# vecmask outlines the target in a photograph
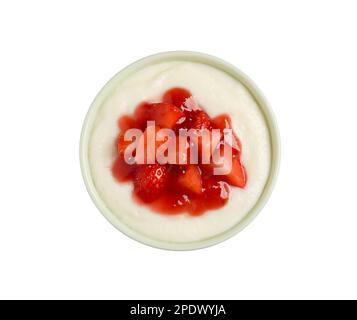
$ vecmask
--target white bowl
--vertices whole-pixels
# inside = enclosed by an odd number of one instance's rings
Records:
[[[280,158],[280,142],[279,135],[275,119],[267,102],[261,92],[251,80],[243,73],[231,64],[212,56],[196,52],[178,51],[155,54],[135,62],[116,74],[101,90],[96,97],[90,107],[83,125],[80,146],[80,160],[82,172],[85,184],[90,195],[93,201],[102,214],[119,230],[128,236],[140,242],[157,248],[173,250],[189,250],[207,247],[223,241],[238,233],[254,219],[266,203],[273,189],[277,176]],[[241,221],[228,230],[222,233],[208,239],[186,243],[172,243],[152,239],[130,228],[118,219],[114,213],[110,211],[99,195],[96,189],[92,179],[88,156],[89,142],[93,124],[95,120],[98,110],[106,98],[118,84],[130,75],[147,66],[161,62],[174,61],[179,60],[204,63],[219,69],[225,72],[242,83],[248,90],[255,99],[263,114],[269,131],[272,155],[269,176],[262,192],[256,203]]]

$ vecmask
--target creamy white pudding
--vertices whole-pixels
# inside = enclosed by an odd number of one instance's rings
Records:
[[[151,65],[136,72],[116,84],[115,88],[108,95],[98,110],[89,140],[88,151],[89,162],[91,175],[97,192],[107,207],[119,220],[137,233],[158,241],[178,243],[184,243],[197,241],[213,237],[232,228],[244,218],[257,202],[267,182],[271,166],[271,150],[269,130],[264,117],[258,105],[248,90],[237,80],[220,70],[205,64],[182,61],[170,61]],[[154,212],[147,207],[139,205],[132,198],[132,183],[118,183],[112,175],[111,168],[117,154],[115,142],[119,131],[117,123],[119,117],[124,114],[130,114],[138,104],[144,101],[160,101],[164,92],[172,87],[182,87],[188,89],[193,95],[195,99],[212,117],[224,113],[229,114],[232,120],[233,129],[237,134],[242,144],[242,154],[241,159],[246,169],[248,179],[244,189],[232,187],[231,194],[228,203],[223,207],[217,210],[208,211],[199,216],[192,216],[188,214],[166,215]]]

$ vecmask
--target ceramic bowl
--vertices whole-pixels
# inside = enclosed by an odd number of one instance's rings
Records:
[[[280,155],[280,140],[277,125],[271,109],[263,95],[254,83],[247,76],[234,66],[218,58],[202,53],[182,51],[174,51],[155,54],[135,62],[116,74],[101,90],[96,97],[91,105],[83,125],[80,146],[80,158],[81,168],[85,184],[90,195],[93,201],[102,214],[119,230],[128,236],[140,242],[157,248],[173,250],[189,250],[207,247],[223,241],[238,233],[254,219],[264,206],[268,199],[273,189],[277,177]],[[174,60],[197,62],[209,65],[219,69],[223,71],[239,81],[244,85],[255,99],[266,121],[270,136],[271,150],[272,154],[271,159],[270,173],[265,186],[257,202],[241,221],[228,230],[211,238],[199,241],[187,243],[169,243],[152,239],[135,231],[120,221],[114,213],[109,210],[96,189],[92,179],[88,156],[88,147],[93,124],[95,120],[97,112],[106,98],[118,84],[132,74],[145,67],[161,62],[175,61]]]

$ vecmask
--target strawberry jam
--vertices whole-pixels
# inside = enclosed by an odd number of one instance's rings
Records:
[[[144,163],[138,161],[140,155],[139,142],[132,154],[130,163],[124,155],[128,147],[132,142],[124,139],[125,132],[130,129],[141,130],[142,134],[138,140],[143,140],[143,146],[151,145],[151,150],[156,154],[166,140],[149,142],[149,130],[156,134],[160,129],[170,129],[177,139],[180,132],[185,129],[205,130],[212,134],[212,140],[208,143],[200,138],[196,141],[196,147],[198,151],[209,149],[209,157],[213,158],[213,153],[217,152],[222,156],[224,147],[227,143],[223,138],[223,133],[214,140],[212,130],[217,128],[221,131],[232,128],[230,116],[223,114],[211,119],[203,108],[197,104],[189,91],[182,88],[172,88],[164,93],[161,102],[143,102],[137,106],[132,115],[124,115],[118,120],[119,134],[116,142],[117,148],[117,156],[112,166],[113,177],[120,183],[127,182],[133,182],[133,198],[140,204],[149,206],[156,212],[167,214],[176,214],[186,212],[192,215],[200,215],[208,210],[217,209],[225,205],[229,199],[231,187],[245,188],[246,182],[246,171],[240,160],[242,146],[236,134],[232,132],[230,159],[225,159],[226,155],[223,155],[223,160],[229,160],[230,166],[229,171],[222,174],[215,174],[216,163],[204,161],[200,152],[196,162],[192,161],[190,151],[194,143],[188,139],[186,159],[183,163],[170,161],[164,164],[155,157],[153,162],[148,162],[149,154],[145,150]],[[180,159],[182,150],[178,148],[178,142],[173,159]],[[153,123],[154,127],[148,127]]]

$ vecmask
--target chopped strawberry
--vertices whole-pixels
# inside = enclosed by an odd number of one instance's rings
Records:
[[[236,152],[240,153],[242,149],[241,143],[239,139],[235,133],[233,131],[232,140],[232,145],[231,145],[233,149],[233,153],[237,153]]]
[[[209,163],[212,155],[216,149],[217,149],[220,142],[221,136],[220,134],[214,133],[212,131],[204,130],[206,131],[201,131],[200,135],[198,138],[198,146],[199,156],[201,160],[201,162],[205,164]]]
[[[232,169],[230,173],[225,176],[225,180],[232,185],[242,188],[244,188],[246,184],[246,172],[244,167],[241,163],[239,157],[233,157],[232,160]]]
[[[198,194],[202,193],[202,184],[201,173],[200,168],[196,165],[188,165],[181,175],[177,178],[177,183],[184,188],[194,193]]]
[[[179,133],[179,130],[182,129],[187,129],[187,130],[191,128],[193,123],[194,123],[194,114],[195,112],[185,110],[183,111],[184,115],[184,116],[180,118],[177,122],[176,129],[176,133]]]
[[[219,129],[223,130],[226,128],[232,129],[232,124],[230,116],[225,114],[223,114],[216,117],[211,120],[213,127]]]
[[[171,164],[189,164],[190,162],[190,148],[189,143],[187,137],[183,136],[176,136],[176,156],[173,163]]]
[[[219,207],[227,202],[229,197],[230,192],[230,188],[227,182],[223,181],[217,177],[212,177],[209,179],[205,180],[203,184],[204,190],[205,199],[205,203],[208,208],[213,209]]]
[[[120,155],[124,155],[126,148],[133,142],[131,141],[126,141],[124,138],[124,134],[120,134],[117,141],[118,153]]]
[[[212,166],[212,169],[220,169],[222,172],[217,172],[215,174],[223,177],[223,179],[232,185],[242,188],[244,188],[246,184],[246,175],[244,167],[241,163],[240,158],[240,154],[235,152],[227,153],[224,152],[225,145],[221,144],[219,149],[215,150],[220,153],[219,159],[215,159],[216,154],[214,154],[212,158],[213,162],[208,166]],[[213,163],[218,160],[220,160],[216,163]],[[231,157],[230,159],[227,157]]]
[[[134,112],[134,117],[140,128],[140,129],[145,130],[145,129],[147,126],[147,121],[149,116],[149,112],[151,104],[152,103],[147,102],[143,102],[137,106]]]
[[[221,130],[228,129],[233,129],[232,127],[232,123],[231,119],[229,115],[224,114],[214,118],[211,120],[212,124],[213,127]],[[241,150],[241,143],[236,134],[232,131],[232,143],[231,145],[234,150],[232,151],[234,152],[238,151],[239,153]]]
[[[160,127],[156,126],[149,126],[141,136],[139,139],[136,149],[136,162],[139,164],[145,164],[151,161],[155,163],[156,152],[157,148],[164,142],[162,141],[157,141],[156,138],[157,133],[160,129]]]
[[[191,128],[196,129],[210,129],[211,127],[211,122],[209,117],[207,113],[203,111],[198,111],[196,112],[195,113],[195,117]]]
[[[192,129],[194,129],[201,132],[197,132],[197,140],[192,143],[197,143],[198,157],[201,158],[203,154],[204,151],[206,155],[207,155],[209,160],[210,154],[210,144],[206,144],[202,142],[204,141],[208,141],[208,139],[207,140],[203,140],[203,136],[207,136],[205,137],[209,138],[208,135],[211,136],[209,132],[203,130],[206,129],[210,129],[211,127],[210,119],[206,112],[202,111],[191,111],[193,112],[189,112],[193,115],[189,118],[191,118],[190,123],[185,123]],[[203,153],[202,149],[204,149]]]
[[[184,103],[187,98],[191,97],[191,93],[187,90],[182,88],[172,88],[165,93],[163,97],[163,102],[166,103],[172,104],[177,107],[181,107]]]
[[[124,157],[119,156],[115,161],[113,164],[112,168],[112,173],[114,177],[115,177],[117,181],[122,182],[129,180],[132,176],[134,172],[135,168],[135,165],[131,165],[126,163],[124,159]]]
[[[142,200],[148,203],[153,201],[160,197],[165,190],[167,186],[169,179],[169,174],[168,167],[164,165],[156,164],[149,165],[142,165],[138,166],[135,173],[134,182],[134,191],[137,196]]]
[[[139,128],[139,126],[137,122],[132,117],[125,115],[121,117],[120,117],[118,121],[118,125],[122,133],[125,133],[126,130],[134,128]]]
[[[231,118],[226,113],[211,119],[187,89],[174,88],[167,91],[163,96],[162,103],[153,103],[143,102],[136,109],[133,115],[124,115],[119,119],[118,124],[120,131],[117,142],[118,156],[112,167],[112,172],[115,179],[119,181],[132,180],[134,185],[133,193],[141,202],[150,203],[151,208],[157,211],[169,214],[175,214],[185,211],[192,215],[199,215],[208,210],[220,208],[229,200],[230,186],[244,188],[247,182],[246,171],[240,160],[241,152],[241,143],[233,130]],[[144,132],[138,139],[135,150],[128,161],[136,160],[133,165],[125,162],[124,155],[133,142],[124,140],[125,131],[132,128],[137,128]],[[176,136],[171,136],[165,131],[159,131],[162,129],[173,129]],[[232,129],[232,141],[228,141],[230,134],[226,129]],[[169,164],[161,165],[166,159]],[[172,137],[176,141],[168,141]],[[176,143],[176,152],[171,153],[175,148]],[[152,120],[156,123],[147,123]]]
[[[135,114],[138,123],[144,128],[146,127],[147,121],[155,121],[155,125],[165,128],[173,128],[176,124],[180,118],[184,117],[183,112],[177,107],[171,104],[165,103],[146,103],[141,105],[136,109]]]

